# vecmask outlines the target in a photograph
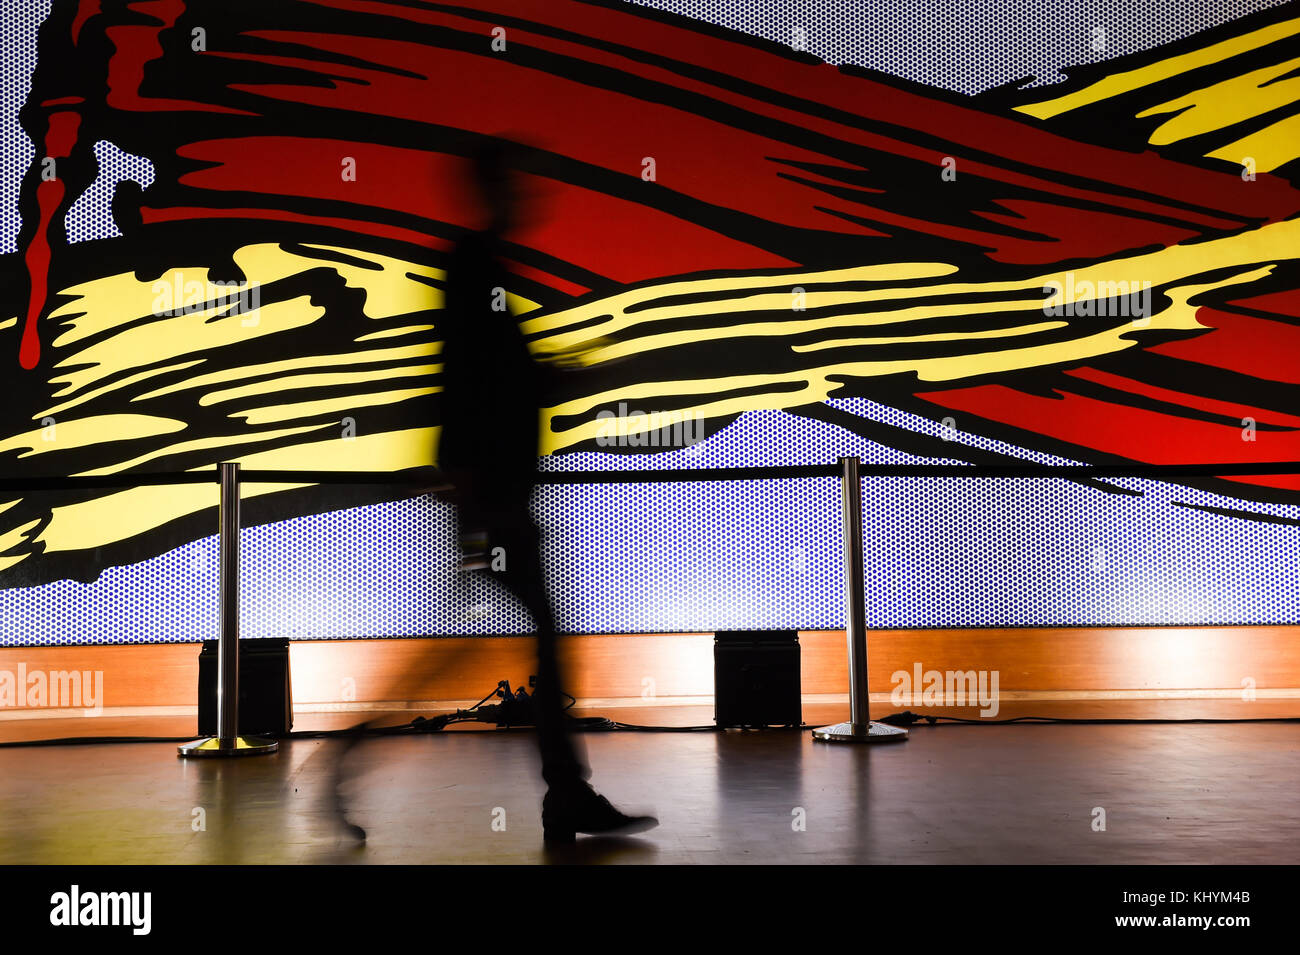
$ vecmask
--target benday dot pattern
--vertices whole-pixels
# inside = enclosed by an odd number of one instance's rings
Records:
[[[934,479],[864,480],[868,622],[877,627],[1284,623],[1300,620],[1296,582],[1300,531],[1294,526],[1243,521],[1175,507],[1172,501],[1234,507],[1233,500],[1147,481],[1125,481],[1143,497],[1118,496],[1060,481]],[[704,484],[541,487],[534,498],[560,627],[573,632],[702,631],[733,628],[842,627],[839,484],[820,480]],[[443,503],[415,498],[246,529],[242,535],[242,624],[245,637],[331,638],[526,632],[532,625],[522,607],[484,576],[456,573],[455,514]],[[636,0],[786,43],[799,24],[808,50],[834,63],[854,63],[968,94],[1028,75],[1052,82],[1057,67],[1133,52],[1276,3],[1176,0],[1144,6],[1086,0],[1056,0],[1035,6],[1031,24],[1023,7],[955,3],[937,15],[931,4],[770,0]],[[211,536],[136,565],[110,568],[91,585],[67,581],[0,593],[0,646],[168,642],[210,639],[217,631],[217,548]],[[874,464],[920,461],[823,423],[772,410],[749,413],[701,445],[652,455],[578,454],[545,460],[546,469],[633,468],[825,463],[853,453]],[[0,68],[0,252],[15,250],[17,185],[34,152],[16,121],[35,62],[35,28],[48,12],[49,0],[0,0],[4,53]],[[110,200],[117,181],[153,182],[152,164],[99,142],[100,177],[67,215],[70,242],[114,236]],[[930,434],[937,424],[857,398],[831,404],[868,418]],[[1045,463],[1065,461],[960,433],[955,440]],[[1090,25],[1107,25],[1107,50],[1092,51]],[[1258,511],[1300,520],[1300,508],[1259,505]]]
[[[932,86],[972,95],[1000,85],[1025,80],[1028,87],[1063,81],[1062,68],[1094,63],[1152,48],[1282,3],[1288,0],[1144,0],[1139,4],[1108,0],[1035,0],[1031,3],[960,0],[937,3],[930,0],[628,0],[636,4],[700,20],[809,52],[829,63],[857,65]]]
[[[875,627],[933,627],[1278,624],[1300,620],[1300,528],[1253,522],[1176,507],[1173,501],[1232,507],[1231,500],[1150,481],[1123,480],[1143,497],[1120,496],[1058,479],[871,479],[863,480],[868,623]],[[835,479],[678,484],[541,486],[533,509],[546,537],[546,557],[559,627],[570,632],[694,632],[741,628],[835,628],[843,625],[839,488]],[[245,529],[242,535],[242,626],[245,637],[331,638],[528,632],[532,627],[525,610],[484,575],[459,575],[453,509],[427,498],[414,498]],[[0,594],[0,645],[190,641],[213,637],[217,628],[216,540],[209,537],[137,565],[108,569],[95,584],[60,583]],[[871,463],[935,462],[894,451],[824,423],[777,411],[751,412],[699,445],[652,455],[584,454],[547,459],[543,468],[701,467],[828,462],[852,453]],[[939,426],[860,398],[831,404],[870,418],[923,431]],[[1300,508],[1261,504],[1260,511],[1300,520]],[[959,433],[954,440],[1005,452],[1001,443]],[[1025,459],[1066,464],[1061,458],[1025,452]]]

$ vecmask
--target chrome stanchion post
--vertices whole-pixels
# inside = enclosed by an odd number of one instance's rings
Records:
[[[856,457],[839,458],[842,497],[844,574],[846,625],[850,682],[850,721],[819,728],[813,731],[813,739],[835,742],[876,742],[905,740],[907,736],[907,729],[870,721],[867,653],[860,462]]]
[[[220,537],[220,628],[218,644],[217,699],[217,736],[178,746],[178,755],[188,757],[261,755],[276,752],[279,742],[255,737],[241,737],[238,731],[239,667],[239,591],[240,468],[237,461],[218,464],[220,483],[219,529]]]

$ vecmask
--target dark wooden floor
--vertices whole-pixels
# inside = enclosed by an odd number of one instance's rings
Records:
[[[352,848],[339,827],[330,797],[343,743],[338,740],[288,740],[275,756],[218,762],[179,760],[172,744],[110,744],[0,749],[0,863],[529,863],[570,861],[652,863],[1300,863],[1300,726],[1293,724],[1045,725],[919,727],[905,744],[876,747],[826,745],[792,732],[586,734],[584,738],[597,787],[622,807],[654,810],[663,824],[646,835],[628,840],[580,839],[577,849],[556,855],[542,851],[535,744],[528,732],[449,732],[440,736],[366,739],[349,751],[343,793],[369,837],[363,849]],[[1106,832],[1092,831],[1094,808],[1106,810]]]

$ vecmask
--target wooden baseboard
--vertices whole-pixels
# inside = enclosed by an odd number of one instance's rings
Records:
[[[1300,627],[1168,628],[965,630],[883,630],[868,635],[872,699],[887,701],[901,686],[901,674],[959,671],[996,672],[1002,700],[1233,699],[1253,693],[1260,699],[1300,699]],[[451,637],[447,638],[293,642],[291,646],[292,685],[296,708],[361,707],[371,704],[426,705],[434,701],[477,701],[503,679],[523,685],[535,669],[533,640],[519,637]],[[577,635],[561,641],[568,691],[581,699],[711,700],[713,689],[712,634]],[[199,648],[196,643],[38,648],[0,648],[0,695],[7,670],[11,688],[20,674],[76,671],[103,674],[103,698],[94,702],[101,708],[124,713],[140,708],[193,706],[196,698]],[[846,656],[843,631],[810,631],[800,633],[803,693],[840,697],[848,691]],[[59,709],[56,699],[34,708],[16,699],[0,701],[0,719],[18,717],[24,709]]]

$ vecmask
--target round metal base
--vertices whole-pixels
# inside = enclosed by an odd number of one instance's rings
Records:
[[[178,746],[178,755],[182,757],[228,757],[266,755],[278,751],[278,741],[268,740],[256,737],[241,737],[224,740],[214,736]]]
[[[865,725],[845,722],[819,728],[812,731],[813,739],[830,742],[849,742],[872,743],[906,741],[908,734],[907,729],[872,721]]]

